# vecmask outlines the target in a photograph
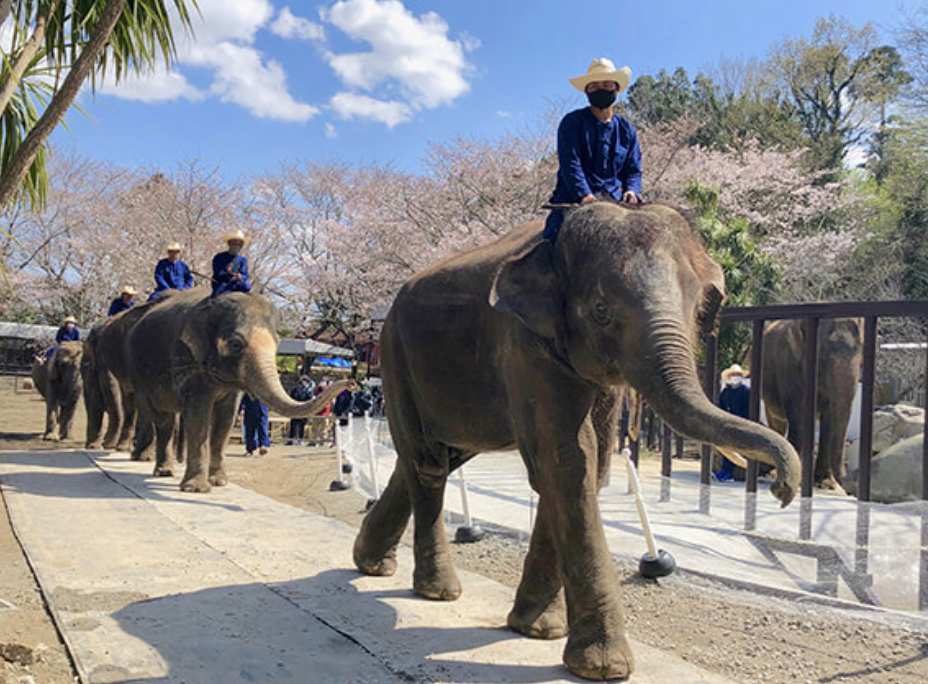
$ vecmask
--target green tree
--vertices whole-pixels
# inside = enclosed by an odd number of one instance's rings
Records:
[[[893,48],[886,46],[876,46],[876,31],[870,23],[858,30],[844,19],[833,16],[818,19],[810,39],[787,39],[774,46],[768,63],[774,84],[782,89],[801,123],[812,150],[810,161],[816,169],[840,169],[848,147],[862,142],[872,124],[872,109],[874,105],[885,107],[905,83],[907,77]]]
[[[719,190],[692,181],[683,196],[697,211],[696,229],[706,242],[707,251],[724,270],[728,295],[727,305],[736,307],[759,306],[771,303],[778,285],[779,273],[775,262],[761,251],[747,221],[741,218],[735,218],[725,222],[719,216]],[[722,327],[719,333],[719,367],[726,367],[733,363],[744,364],[751,345],[751,330],[745,325],[728,325]]]
[[[7,209],[12,201],[22,198],[33,207],[41,205],[47,183],[44,160],[47,140],[74,102],[83,84],[89,80],[92,87],[110,71],[117,83],[130,74],[150,71],[161,61],[168,65],[175,55],[174,37],[167,6],[172,3],[183,28],[189,31],[191,24],[190,9],[196,9],[196,0],[0,0],[0,25],[9,25],[12,37],[9,47],[4,49],[0,81],[0,110],[2,114],[0,149],[0,208]]]

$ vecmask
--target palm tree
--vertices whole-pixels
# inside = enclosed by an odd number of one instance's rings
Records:
[[[175,56],[175,43],[168,7],[172,3],[181,27],[188,32],[191,28],[191,10],[198,11],[196,0],[0,0],[0,25],[10,24],[12,39],[9,49],[4,49],[0,66],[0,211],[5,210],[11,202],[20,198],[33,207],[42,206],[47,181],[45,173],[45,146],[49,136],[73,104],[84,82],[90,79],[92,88],[110,69],[117,83],[130,74],[151,71],[161,60],[168,65]]]

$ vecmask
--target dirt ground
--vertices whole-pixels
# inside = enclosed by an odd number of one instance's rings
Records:
[[[928,681],[928,634],[921,622],[897,613],[871,615],[737,589],[680,572],[657,582],[641,580],[632,564],[618,563],[627,609],[627,629],[633,638],[675,654],[692,663],[745,683],[803,684],[812,683],[923,684]],[[5,507],[0,507],[0,684],[33,681],[37,684],[62,684],[76,680],[65,649],[50,618],[33,575],[10,528]],[[358,526],[363,518],[365,499],[353,491],[331,492],[327,489],[336,472],[334,453],[327,449],[272,448],[267,457],[243,459],[241,448],[233,442],[229,449],[228,469],[231,481],[285,503]],[[43,407],[36,392],[15,391],[11,378],[0,378],[0,449],[15,450],[81,447],[79,440],[57,445],[42,442]],[[525,547],[503,531],[497,531],[475,544],[453,544],[457,567],[488,576],[510,586],[517,586]],[[75,422],[74,436],[83,436],[84,416],[81,408]],[[16,608],[4,610],[4,601]]]

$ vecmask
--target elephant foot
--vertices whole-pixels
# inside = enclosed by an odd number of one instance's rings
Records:
[[[199,477],[185,480],[180,484],[181,491],[195,493],[207,493],[211,491],[212,487],[208,481],[204,478]]]
[[[115,442],[105,441],[104,440],[102,447],[106,450],[115,450],[116,446],[117,446]]]
[[[153,475],[156,477],[173,477],[175,473],[172,467],[168,466],[156,466],[153,471]]]
[[[393,576],[397,570],[396,551],[396,547],[389,549],[386,553],[379,557],[375,557],[365,552],[364,545],[360,534],[355,542],[353,550],[353,556],[354,562],[358,570],[365,574],[373,576]]]
[[[228,483],[228,478],[227,474],[223,471],[217,471],[209,476],[209,481],[211,485],[216,486],[226,486]]]
[[[101,443],[97,441],[98,442],[91,442],[85,443],[84,448],[90,450],[100,450],[103,448]]]
[[[546,602],[532,602],[517,596],[516,603],[507,618],[507,625],[515,631],[525,636],[538,639],[555,639],[560,638],[568,634],[566,604],[563,591],[559,591],[553,600]]]
[[[144,452],[138,453],[133,451],[130,457],[132,461],[146,462],[150,462],[154,460],[153,454]]]
[[[461,585],[453,566],[449,562],[442,567],[432,569],[429,571],[421,571],[417,568],[414,573],[414,593],[431,600],[452,601],[460,597],[462,590]]]
[[[579,677],[599,681],[629,678],[634,669],[634,658],[630,647],[623,633],[606,630],[605,632],[591,628],[583,629],[582,625],[577,629],[570,632],[563,656],[563,661],[568,670]]]
[[[121,452],[132,452],[132,443],[125,443],[121,442],[116,445],[115,450]]]
[[[42,438],[43,441],[59,442],[59,438],[57,434],[51,433],[45,433]]]

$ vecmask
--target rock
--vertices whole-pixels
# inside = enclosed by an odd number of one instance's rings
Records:
[[[872,453],[875,455],[912,436],[923,433],[925,416],[923,409],[913,406],[901,404],[878,407],[873,413],[873,432]],[[855,471],[859,468],[859,442],[855,440],[846,448],[846,466],[849,473]]]
[[[871,501],[883,503],[895,503],[905,501],[916,501],[921,499],[921,474],[924,438],[923,434],[917,434],[890,447],[873,458],[871,465]],[[849,492],[856,494],[856,486],[857,472],[845,482]]]
[[[22,644],[10,643],[0,643],[0,658],[1,658],[11,663],[26,666],[32,665],[39,660],[40,648],[32,648]]]

